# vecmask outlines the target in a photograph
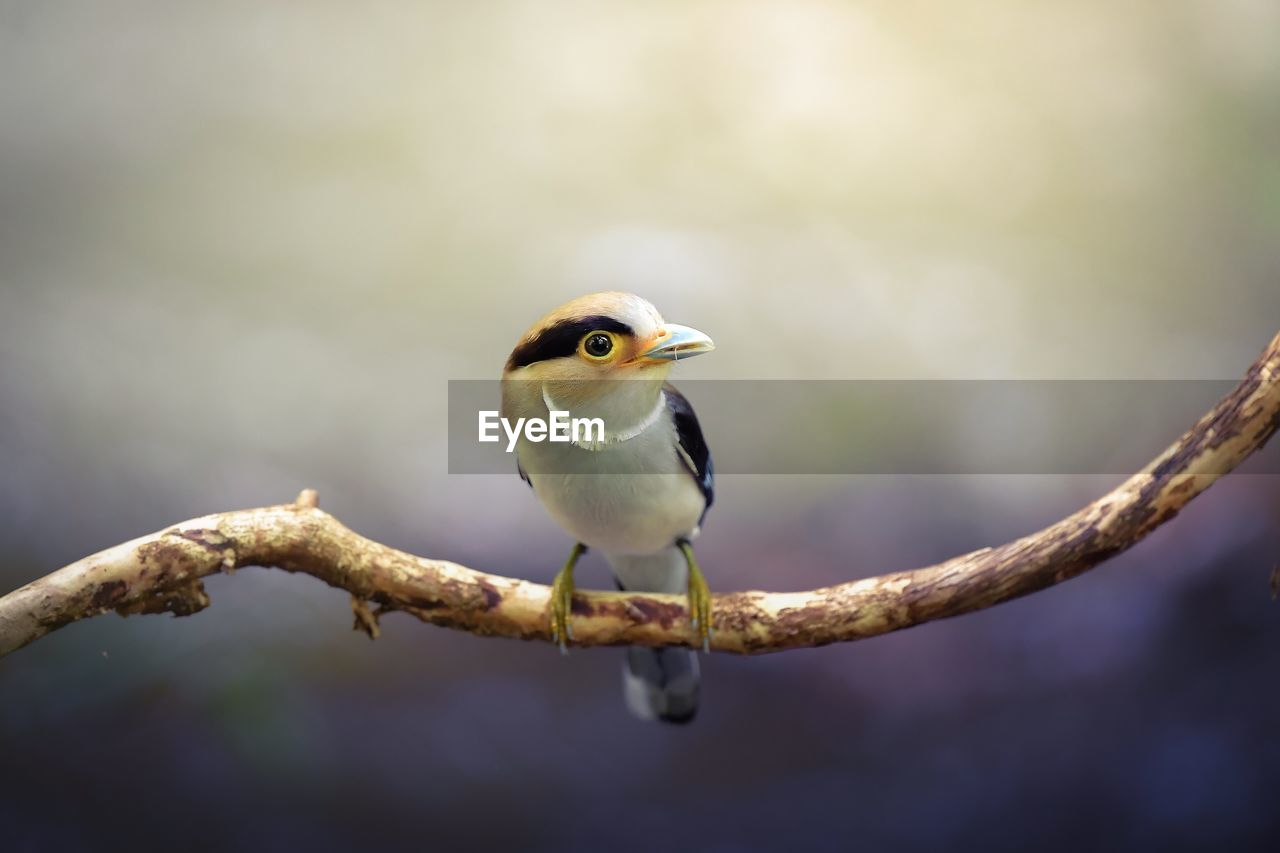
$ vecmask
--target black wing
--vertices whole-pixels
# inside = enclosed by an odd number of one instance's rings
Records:
[[[520,478],[528,484],[532,489],[532,484],[529,477],[517,459],[517,470]]]
[[[714,475],[711,455],[702,433],[697,417],[690,403],[673,385],[668,383],[663,386],[667,407],[673,417],[676,429],[680,454],[700,488],[705,498],[703,517],[714,501]]]

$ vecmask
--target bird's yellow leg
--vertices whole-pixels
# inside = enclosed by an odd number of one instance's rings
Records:
[[[580,542],[575,544],[564,566],[556,576],[552,584],[550,607],[552,641],[558,643],[562,653],[567,653],[567,643],[573,636],[569,621],[574,590],[573,570],[578,559],[588,549]]]
[[[701,642],[703,652],[710,653],[710,639],[713,632],[710,616],[711,606],[711,594],[707,583],[699,568],[690,543],[684,539],[677,543],[686,560],[688,569],[688,608],[692,626]]]

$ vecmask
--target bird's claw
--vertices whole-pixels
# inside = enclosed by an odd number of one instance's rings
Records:
[[[577,560],[586,548],[580,544],[575,545],[566,564],[553,580],[550,599],[550,626],[552,639],[559,647],[562,654],[567,654],[568,644],[573,638],[573,631],[569,620],[572,610],[572,601],[575,588],[573,570]]]
[[[571,611],[574,585],[571,571],[562,570],[556,577],[552,585],[550,608],[551,614],[551,630],[553,642],[557,643],[562,653],[567,653],[567,642],[571,637],[571,629],[569,625],[569,618]]]
[[[714,631],[711,622],[711,594],[707,583],[699,568],[690,546],[686,543],[681,543],[680,547],[684,554],[688,565],[688,608],[691,626],[704,653],[710,653],[710,641]]]

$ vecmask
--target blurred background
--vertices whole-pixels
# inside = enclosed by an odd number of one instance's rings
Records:
[[[737,379],[1234,379],[1280,328],[1280,13],[1272,0],[1002,3],[672,2],[84,2],[0,0],[0,592],[86,554],[201,513],[285,502],[307,486],[348,526],[398,548],[547,582],[570,545],[515,476],[447,475],[446,380],[494,378],[516,338],[544,311],[579,293],[613,287],[641,292],[670,319],[709,331],[719,351],[678,368],[685,377]],[[312,579],[252,568],[207,582],[213,606],[192,618],[104,616],[60,631],[0,662],[0,848],[10,851],[173,848],[348,849],[354,846],[729,851],[784,843],[800,849],[1262,849],[1280,828],[1280,609],[1267,590],[1280,550],[1278,478],[1254,472],[1230,476],[1135,550],[1066,585],[981,613],[843,647],[704,661],[704,711],[690,728],[655,728],[629,719],[620,698],[620,653],[483,639],[389,616],[377,643],[351,631],[347,596]],[[714,588],[799,589],[919,565],[1031,532],[1104,492],[1121,476],[739,476],[723,476],[698,549]],[[1152,456],[1200,413],[1151,428]],[[609,585],[594,557],[579,583]]]

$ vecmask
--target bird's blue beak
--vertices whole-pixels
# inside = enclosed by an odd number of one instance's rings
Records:
[[[711,338],[701,331],[678,324],[665,324],[646,342],[646,346],[637,356],[635,360],[639,362],[658,362],[675,361],[711,351],[716,347]]]

